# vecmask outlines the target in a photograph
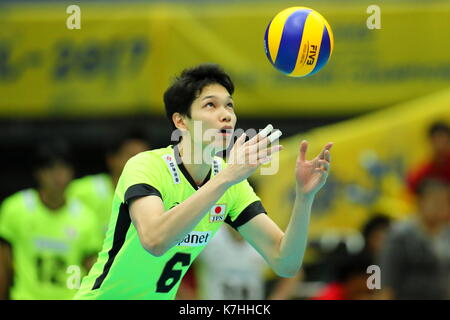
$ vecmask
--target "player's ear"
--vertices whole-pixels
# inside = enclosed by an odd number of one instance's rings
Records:
[[[172,120],[176,128],[182,130],[182,131],[187,130],[186,118],[187,117],[177,112],[175,112],[172,116]]]

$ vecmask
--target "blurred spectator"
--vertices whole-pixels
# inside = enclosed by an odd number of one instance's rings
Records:
[[[371,264],[371,260],[365,253],[360,253],[358,254],[348,254],[345,259],[342,259],[336,263],[336,270],[335,279],[326,285],[312,300],[351,300],[372,299],[374,293],[368,288],[367,283],[368,278],[367,269]]]
[[[384,245],[386,236],[389,230],[391,219],[385,215],[378,213],[373,213],[363,226],[361,232],[365,243],[356,250],[349,245],[349,241],[339,241],[335,249],[325,255],[323,263],[327,272],[323,275],[323,279],[327,283],[313,299],[322,300],[344,300],[367,299],[372,299],[376,298],[375,291],[370,290],[367,286],[367,281],[370,275],[367,272],[369,266],[377,264]]]
[[[212,239],[210,244],[204,249],[195,262],[194,267],[195,273],[193,277],[195,283],[184,282],[181,288],[181,294],[179,298],[183,299],[220,300],[258,300],[267,299],[271,300],[275,299],[280,300],[293,299],[299,280],[298,276],[290,278],[279,278],[274,290],[267,296],[265,290],[265,281],[264,272],[267,266],[265,261],[251,245],[236,231],[227,225],[223,225],[217,232]]]
[[[432,154],[430,159],[407,173],[407,180],[408,188],[412,193],[416,194],[419,186],[423,180],[432,178],[445,181],[446,183],[450,183],[450,128],[446,123],[440,122],[436,122],[429,128],[428,135],[432,150]]]
[[[97,225],[92,212],[79,201],[66,197],[65,190],[73,176],[73,170],[69,159],[69,150],[67,144],[61,140],[46,141],[37,147],[36,153],[33,159],[33,170],[37,185],[37,189],[29,189],[18,192],[5,199],[0,208],[0,255],[0,279],[1,299],[9,298],[16,299],[71,299],[76,291],[68,287],[67,282],[69,276],[67,267],[74,266],[79,272],[80,278],[92,265],[92,259],[100,249],[101,239],[97,236]]]
[[[147,137],[138,130],[134,130],[123,135],[110,143],[106,152],[106,163],[109,172],[90,175],[75,180],[68,186],[68,194],[72,197],[78,198],[94,212],[99,222],[100,231],[103,237],[107,229],[112,208],[112,204],[114,193],[118,180],[127,161],[133,156],[139,153],[150,149],[149,143]]]
[[[448,223],[448,216],[450,212],[450,190],[449,185],[441,180],[429,180],[422,181],[418,189],[418,212],[410,220],[397,223],[390,232],[381,258],[382,286],[383,298],[388,299],[449,299],[450,277],[450,229]]]
[[[371,262],[370,264],[376,264],[379,260],[381,252],[382,252],[389,229],[391,223],[391,219],[385,215],[376,213],[372,216],[365,224],[362,229],[362,233],[364,240],[364,244],[363,253],[367,255]]]

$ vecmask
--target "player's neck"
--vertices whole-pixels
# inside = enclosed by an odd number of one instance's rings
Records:
[[[211,168],[211,163],[206,162],[203,156],[203,150],[200,148],[195,148],[188,144],[184,143],[182,142],[178,144],[178,148],[180,155],[182,161],[184,166],[189,174],[199,186],[205,179]],[[201,149],[202,155],[195,155],[194,152],[199,152]]]
[[[65,196],[64,192],[51,192],[47,190],[43,189],[39,189],[38,191],[39,197],[42,202],[48,209],[52,210],[56,210],[64,206],[66,202]]]

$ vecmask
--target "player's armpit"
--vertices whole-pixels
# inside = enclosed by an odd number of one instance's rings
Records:
[[[157,254],[158,241],[156,236],[155,238],[157,228],[158,220],[164,213],[164,208],[163,203],[160,197],[155,195],[152,195],[133,199],[129,201],[129,211],[131,220],[137,231],[142,245],[146,250],[155,255]]]

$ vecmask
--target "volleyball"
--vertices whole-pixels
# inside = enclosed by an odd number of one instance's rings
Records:
[[[309,76],[316,73],[325,66],[331,56],[333,50],[334,42],[332,31],[330,26],[323,16],[316,11],[312,9],[304,7],[290,7],[280,12],[271,20],[266,29],[264,39],[265,53],[270,62],[276,69],[289,76],[296,77],[302,77]]]

